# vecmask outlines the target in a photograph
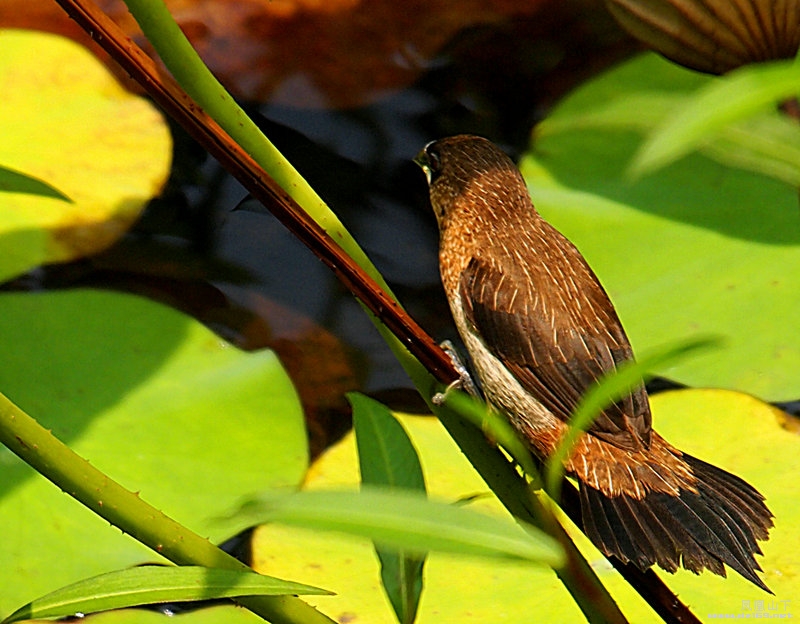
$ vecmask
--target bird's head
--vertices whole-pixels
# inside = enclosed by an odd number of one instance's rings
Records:
[[[498,211],[512,210],[521,199],[523,205],[531,205],[524,181],[514,163],[505,153],[489,141],[481,137],[469,135],[460,135],[429,142],[414,159],[426,175],[430,190],[430,200],[440,228],[444,229],[458,211],[460,217],[487,218],[493,215],[499,218]]]

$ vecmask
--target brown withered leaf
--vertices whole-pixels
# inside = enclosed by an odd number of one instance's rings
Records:
[[[250,101],[271,101],[298,106],[350,107],[369,103],[382,95],[410,84],[422,73],[430,59],[456,32],[471,25],[494,23],[516,16],[529,16],[558,0],[368,0],[166,0],[170,11],[211,69],[235,96]],[[0,26],[35,28],[61,33],[86,41],[53,0],[4,0],[0,9]],[[143,40],[132,17],[121,0],[97,0],[97,4],[140,44]]]
[[[796,54],[800,43],[800,0],[606,0],[610,11],[629,32],[668,58],[685,66],[709,73],[720,74],[749,63],[791,58]]]

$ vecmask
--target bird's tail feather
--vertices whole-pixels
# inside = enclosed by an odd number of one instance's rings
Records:
[[[762,589],[770,591],[756,573],[761,570],[753,555],[762,553],[757,541],[768,539],[768,531],[773,525],[772,516],[759,492],[740,478],[684,453],[681,457],[690,467],[697,480],[695,492],[683,488],[678,496],[650,491],[642,500],[622,495],[611,498],[584,483],[580,487],[581,512],[585,532],[604,553],[646,569],[655,564],[673,573],[681,566],[696,573],[706,569],[725,577],[724,563]]]

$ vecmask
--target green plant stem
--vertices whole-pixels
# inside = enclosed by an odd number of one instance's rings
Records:
[[[6,397],[0,393],[0,441],[24,461],[65,492],[126,533],[177,565],[194,565],[235,570],[251,570],[247,566],[198,535],[190,531],[141,499],[138,495],[124,488],[80,457]],[[273,624],[332,624],[332,620],[294,596],[268,597],[261,596],[236,599],[239,603]]]

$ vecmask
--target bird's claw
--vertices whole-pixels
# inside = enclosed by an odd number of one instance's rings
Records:
[[[442,349],[448,356],[459,374],[459,378],[450,383],[443,392],[437,392],[431,399],[434,404],[438,406],[442,405],[446,401],[447,395],[455,389],[460,389],[477,398],[481,398],[481,395],[470,374],[468,369],[460,357],[455,347],[448,339],[439,344]]]
[[[460,389],[463,385],[463,380],[459,378],[448,384],[443,392],[438,392],[433,395],[431,399],[432,403],[437,406],[442,406],[446,402],[447,396],[451,393],[453,389]]]

